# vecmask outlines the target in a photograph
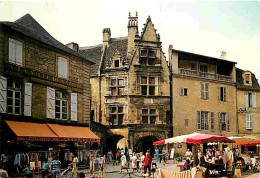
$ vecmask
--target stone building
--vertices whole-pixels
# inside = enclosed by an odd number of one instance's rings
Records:
[[[109,130],[104,138],[106,149],[115,149],[117,144],[120,139],[124,139],[129,147],[138,151],[144,151],[152,146],[152,142],[158,140],[167,138],[171,132],[170,107],[170,96],[169,71],[164,53],[162,51],[160,36],[156,31],[150,17],[148,17],[140,35],[138,27],[138,20],[137,13],[134,17],[129,14],[128,21],[128,37],[112,38],[110,28],[103,29],[103,44],[90,47],[84,47],[80,48],[80,53],[90,59],[94,60],[96,64],[92,66],[90,82],[91,84],[91,112],[92,118],[95,123],[100,123],[107,126]]]
[[[252,135],[258,137],[260,136],[260,121],[259,123],[260,115],[260,87],[258,82],[254,74],[249,71],[244,71],[242,70],[237,68],[236,70],[237,84],[237,117],[238,131],[237,131],[239,136]]]
[[[198,131],[204,133],[208,133],[217,135],[232,136],[237,134],[236,95],[236,73],[235,62],[229,61],[225,59],[210,57],[173,49],[172,45],[170,45],[169,50],[170,68],[172,75],[171,79],[172,81],[172,93],[173,115],[173,131],[175,136],[179,135],[192,133]]]
[[[76,128],[89,127],[90,115],[90,66],[94,63],[91,59],[87,59],[78,53],[78,45],[74,43],[70,43],[67,47],[52,37],[34,18],[28,14],[13,22],[0,22],[0,99],[1,143],[0,147],[3,149],[9,149],[13,150],[17,148],[12,144],[19,144],[13,139],[22,141],[57,140],[62,139],[51,132],[59,129],[64,140],[77,141]],[[56,143],[48,142],[47,147],[54,147]],[[47,133],[40,129],[46,129],[52,136],[43,135]],[[50,127],[52,131],[48,131]],[[92,134],[87,128],[88,132]]]

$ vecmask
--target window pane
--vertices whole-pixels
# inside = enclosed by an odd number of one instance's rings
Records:
[[[20,100],[15,100],[15,106],[20,106]]]
[[[149,86],[149,95],[155,95],[155,86]]]
[[[109,122],[112,123],[113,126],[116,118],[116,115],[110,115]]]
[[[118,113],[123,113],[123,107],[118,107]]]
[[[147,95],[147,86],[141,86],[141,94],[143,95]]]
[[[116,86],[116,79],[111,79],[111,86]]]
[[[147,56],[147,50],[141,50],[141,56]]]
[[[143,124],[148,124],[148,116],[142,116],[142,120]]]
[[[143,65],[147,65],[147,58],[140,58],[139,61],[140,64]]]
[[[8,88],[13,88],[13,81],[11,80],[7,80],[7,84]]]
[[[155,65],[156,61],[156,59],[154,58],[152,58],[148,60],[148,65]]]
[[[67,113],[67,108],[66,107],[62,107],[62,111],[63,113]]]
[[[124,84],[124,80],[122,79],[118,79],[118,84],[119,86],[123,86]]]
[[[62,106],[65,107],[67,106],[67,101],[62,101]]]
[[[8,106],[12,106],[13,104],[13,99],[12,98],[8,98],[7,100],[7,104]]]
[[[59,98],[63,97],[62,96],[62,92],[60,91],[55,91],[55,96]]]
[[[125,115],[121,114],[119,115],[118,116],[118,125],[122,125],[123,121],[123,116]]]
[[[111,95],[116,96],[117,95],[115,86],[114,88],[111,88]]]
[[[56,106],[60,106],[60,100],[55,100],[55,102]]]
[[[20,114],[20,107],[15,107],[15,114]]]
[[[60,112],[60,106],[55,105],[57,106],[55,106],[55,111],[58,112]]]
[[[156,120],[156,116],[150,116],[150,124],[155,124]]]
[[[147,77],[141,77],[141,84],[147,84]]]
[[[20,92],[15,92],[15,97],[16,99],[20,99]]]
[[[119,67],[119,60],[114,60],[114,67]]]
[[[13,92],[9,90],[7,92],[7,96],[11,98],[13,98]]]
[[[8,113],[13,113],[12,108],[12,106],[8,106]]]
[[[60,118],[60,113],[58,112],[55,113],[55,118],[59,118],[58,119]]]
[[[150,114],[152,115],[156,114],[156,109],[150,109]]]
[[[149,84],[155,84],[155,77],[149,77]]]
[[[21,88],[21,84],[19,82],[15,82],[15,88],[20,89]]]
[[[125,88],[121,87],[119,88],[118,89],[118,95],[123,95],[124,93],[124,89]]]
[[[148,109],[142,109],[142,115],[148,115]]]
[[[149,51],[149,57],[155,57],[155,51]]]
[[[67,113],[63,113],[62,115],[62,119],[67,119]]]
[[[116,113],[116,107],[112,107],[111,109],[111,113]]]

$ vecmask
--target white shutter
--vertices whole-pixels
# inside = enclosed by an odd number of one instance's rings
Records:
[[[24,104],[24,115],[27,116],[31,116],[31,112],[32,100],[32,83],[25,83],[25,89]]]
[[[245,108],[248,108],[249,106],[248,93],[245,93]]]
[[[180,95],[183,96],[184,94],[184,88],[181,88]]]
[[[9,62],[14,63],[15,63],[15,59],[16,57],[15,53],[16,51],[16,47],[15,40],[9,38]]]
[[[230,131],[230,113],[228,111],[227,116],[227,130]]]
[[[206,83],[201,83],[201,99],[205,99],[205,91],[204,93],[205,89],[205,85],[204,84]]]
[[[0,77],[0,113],[6,113],[7,103],[7,79],[5,77],[1,76]]]
[[[201,111],[197,111],[197,130],[201,130]]]
[[[64,70],[63,68],[64,75],[64,79],[65,77],[67,80],[68,76],[68,63],[67,59],[64,59],[63,57],[63,66]]]
[[[252,94],[253,100],[253,108],[256,108],[257,102],[257,100],[256,93],[254,93]]]
[[[23,47],[21,42],[17,41],[16,42],[16,54],[15,52],[16,56],[16,64],[22,66],[23,62]]]
[[[246,129],[250,129],[250,116],[251,118],[250,114],[246,114]]]
[[[205,99],[209,99],[209,87],[208,83],[203,84],[205,85],[204,88],[205,86],[204,90],[205,88]]]
[[[49,118],[55,119],[53,118],[55,118],[55,89],[51,88],[52,87],[47,87],[47,95],[46,108],[47,106],[46,111],[46,117]]]
[[[77,117],[77,93],[71,93],[71,121],[77,121],[78,120]]]
[[[252,123],[253,125],[253,119],[251,113],[249,119],[250,117],[250,129],[253,129]]]

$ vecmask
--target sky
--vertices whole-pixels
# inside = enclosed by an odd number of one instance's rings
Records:
[[[80,47],[97,45],[102,43],[102,28],[111,28],[111,35],[113,38],[118,37],[127,36],[127,25],[129,11],[133,16],[138,11],[138,18],[139,32],[141,32],[144,24],[149,14],[154,25],[161,37],[163,49],[167,58],[169,44],[172,44],[174,49],[215,57],[219,57],[222,50],[226,51],[228,60],[237,62],[237,67],[255,73],[257,78],[260,79],[260,0],[252,1],[226,1],[222,0],[214,1],[176,0],[76,0],[20,0],[12,1],[0,0],[0,21],[14,21],[24,15],[30,13],[51,35],[64,44],[71,42],[77,42]]]

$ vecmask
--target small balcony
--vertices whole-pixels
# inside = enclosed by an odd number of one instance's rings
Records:
[[[179,74],[187,76],[196,77],[205,79],[214,80],[225,82],[230,82],[231,84],[232,80],[232,77],[230,76],[215,74],[208,73],[202,72],[195,70],[190,70],[182,68],[179,68]]]

